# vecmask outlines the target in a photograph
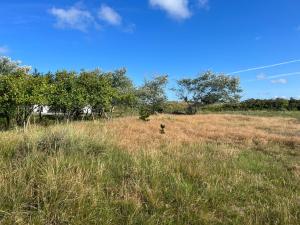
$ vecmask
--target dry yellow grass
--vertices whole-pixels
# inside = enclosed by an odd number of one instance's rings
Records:
[[[107,123],[106,126],[108,133],[115,138],[118,144],[122,147],[132,151],[140,149],[157,149],[163,145],[174,146],[187,143],[188,144],[211,142],[223,144],[229,144],[249,146],[256,145],[263,145],[273,143],[280,144],[294,148],[299,148],[300,144],[300,123],[295,119],[291,118],[271,117],[262,117],[234,115],[218,115],[210,114],[208,115],[180,116],[166,115],[152,116],[149,122],[143,122],[135,117],[121,118]],[[160,134],[160,124],[166,124],[166,132],[164,135]]]
[[[63,126],[59,124],[47,128],[49,134],[59,132],[68,133],[68,130],[72,130],[72,135],[74,139],[79,137],[84,138],[88,137],[89,140],[100,141],[116,145],[131,152],[139,150],[158,150],[162,147],[178,147],[184,144],[190,144],[213,143],[230,146],[247,147],[260,146],[262,147],[269,144],[275,144],[285,146],[296,150],[300,150],[300,122],[295,118],[269,117],[246,116],[240,115],[209,114],[205,115],[179,115],[164,115],[152,116],[148,122],[144,122],[136,117],[126,117],[104,122],[100,121],[92,122],[74,122]],[[14,143],[23,138],[24,134],[22,131],[17,132],[16,131],[4,132],[0,137],[1,143]],[[44,128],[40,127],[36,127],[26,132],[26,137],[30,140],[44,132]],[[165,124],[165,134],[160,134],[160,124]]]
[[[183,116],[161,115],[151,117],[149,122],[144,122],[135,117],[120,118],[109,121],[83,122],[76,122],[45,127],[32,127],[25,132],[15,130],[0,133],[0,224],[190,224],[299,224],[300,168],[300,124],[296,119],[276,117],[254,117],[250,116],[209,114],[207,115]],[[160,127],[162,123],[166,125],[165,134],[160,134]]]

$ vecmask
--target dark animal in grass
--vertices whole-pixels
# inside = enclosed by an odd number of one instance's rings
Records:
[[[165,129],[165,125],[163,124],[161,124],[160,127],[161,127],[160,132],[161,134],[165,134],[165,130],[163,129]]]

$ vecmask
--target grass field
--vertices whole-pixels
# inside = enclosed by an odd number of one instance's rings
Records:
[[[143,122],[134,117],[121,118],[105,122],[77,122],[46,127],[31,127],[27,132],[11,131],[0,133],[0,224],[299,224],[300,218],[300,121],[294,116],[282,117],[274,116],[268,117],[228,114],[203,114],[192,116],[180,116],[162,115],[151,117],[150,122]],[[166,134],[161,134],[159,130],[161,122],[166,125]]]

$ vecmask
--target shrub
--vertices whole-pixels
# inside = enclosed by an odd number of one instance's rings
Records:
[[[299,100],[292,98],[289,100],[288,109],[291,110],[300,110],[300,100]]]
[[[300,110],[300,100],[295,99],[291,98],[290,100],[279,98],[275,99],[248,99],[242,102],[238,103],[215,104],[203,106],[201,109],[204,110],[214,112],[228,111],[261,110],[282,111],[289,110],[291,111],[296,110]]]
[[[152,114],[150,109],[146,106],[142,106],[139,111],[140,118],[139,116],[139,118],[144,121],[148,121],[151,114]]]
[[[188,106],[188,104],[184,102],[168,101],[170,102],[165,103],[164,106],[163,111],[164,113],[173,114],[186,114]]]

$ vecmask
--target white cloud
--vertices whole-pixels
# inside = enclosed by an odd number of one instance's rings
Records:
[[[94,24],[94,18],[89,11],[83,10],[76,6],[74,6],[68,9],[57,8],[53,7],[49,12],[54,16],[56,17],[56,22],[55,26],[62,29],[67,28],[75,29],[78,30],[83,31],[87,31],[88,27]]]
[[[149,2],[151,6],[159,8],[166,11],[168,14],[170,16],[177,19],[186,19],[190,17],[191,15],[191,13],[188,4],[189,3],[188,0],[149,0]]]
[[[264,80],[268,78],[266,75],[267,74],[261,73],[256,76],[257,80]]]
[[[0,55],[4,55],[8,53],[9,52],[9,48],[6,46],[0,46]]]
[[[122,24],[122,17],[112,8],[106,5],[102,5],[98,13],[98,18],[112,25],[116,25],[117,26]]]
[[[211,8],[209,6],[209,0],[198,0],[199,7],[205,9],[209,10],[207,9]]]
[[[286,84],[288,82],[287,79],[286,79],[280,78],[282,79],[271,80],[271,83],[276,84]]]

